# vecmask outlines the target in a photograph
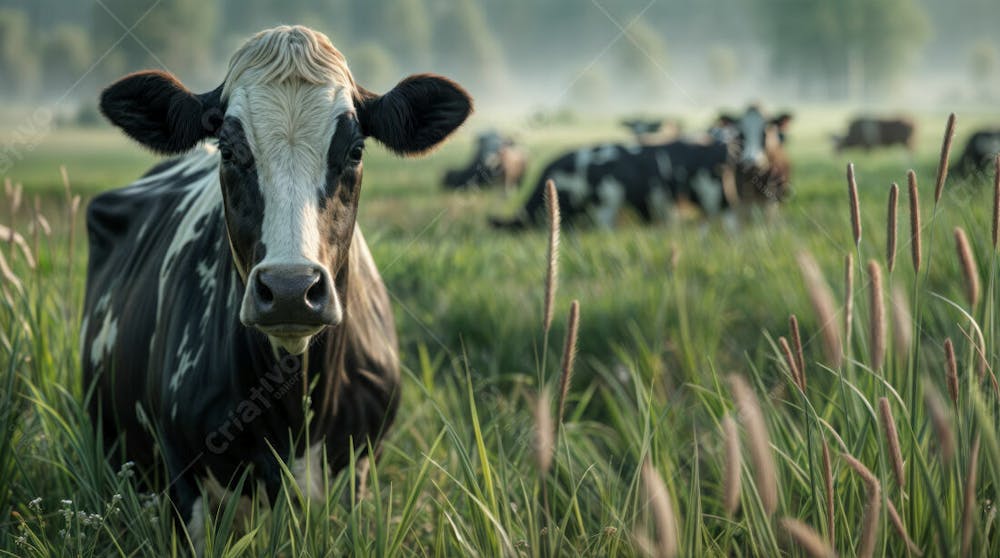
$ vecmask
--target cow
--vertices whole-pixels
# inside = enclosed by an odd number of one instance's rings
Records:
[[[515,190],[519,187],[527,166],[527,155],[515,142],[512,138],[505,137],[495,130],[489,130],[478,135],[476,139],[476,152],[468,165],[461,169],[448,170],[444,176],[443,185],[449,189],[464,189],[500,185],[508,192]]]
[[[606,227],[613,227],[622,208],[630,206],[646,222],[668,219],[674,204],[690,202],[708,216],[714,216],[741,203],[754,204],[782,201],[789,193],[790,167],[778,133],[789,125],[791,116],[786,113],[769,120],[755,107],[750,107],[741,117],[728,119],[727,141],[696,142],[678,141],[657,145],[633,145],[609,144],[579,149],[560,156],[545,168],[523,208],[511,219],[493,218],[490,223],[499,228],[520,229],[545,222],[544,197],[546,180],[555,182],[563,222],[569,224],[589,220]]]
[[[977,131],[971,135],[959,159],[950,171],[957,177],[962,178],[971,177],[978,173],[992,172],[994,159],[1000,152],[1000,128],[996,129],[985,129]]]
[[[859,147],[868,150],[879,147],[888,147],[896,145],[903,146],[912,153],[915,148],[915,124],[911,119],[903,117],[881,119],[869,117],[860,117],[853,120],[849,123],[847,134],[843,136],[833,136],[835,150],[838,154],[845,149]]]
[[[469,116],[473,102],[462,86],[432,73],[409,76],[383,96],[356,85],[345,59],[324,34],[301,26],[282,26],[257,33],[235,52],[221,85],[206,93],[194,94],[171,74],[149,70],[125,76],[102,91],[100,111],[127,135],[154,152],[174,155],[128,186],[96,196],[87,209],[89,259],[81,336],[81,357],[90,413],[114,459],[133,461],[147,479],[164,479],[177,515],[198,541],[208,486],[232,488],[247,473],[245,487],[261,486],[275,503],[286,461],[306,497],[321,499],[328,475],[369,458],[397,414],[400,380],[396,330],[387,293],[357,221],[365,138],[372,138],[397,155],[421,155],[447,138]]]

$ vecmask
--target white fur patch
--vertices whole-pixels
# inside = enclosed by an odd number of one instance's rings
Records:
[[[723,198],[723,188],[721,182],[715,179],[707,171],[700,171],[695,174],[691,181],[693,191],[697,194],[701,207],[707,215],[715,215],[721,210]]]
[[[623,204],[625,199],[625,191],[623,185],[617,180],[611,177],[605,177],[598,186],[597,191],[599,201],[599,205],[594,209],[594,218],[597,223],[606,227],[613,227],[619,211]]]
[[[112,350],[116,341],[118,331],[117,320],[109,311],[105,316],[98,334],[94,338],[91,346],[90,359],[92,365],[96,367],[100,362],[104,355]]]

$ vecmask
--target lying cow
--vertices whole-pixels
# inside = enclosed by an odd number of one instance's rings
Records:
[[[86,386],[95,389],[89,404],[94,423],[103,425],[104,445],[148,472],[165,462],[165,483],[180,518],[197,534],[201,525],[201,493],[208,479],[230,487],[249,469],[248,488],[262,483],[273,503],[282,484],[283,461],[295,461],[291,468],[305,496],[324,499],[324,463],[332,475],[349,465],[353,447],[362,461],[393,421],[399,399],[399,361],[396,332],[386,290],[356,220],[360,195],[364,141],[370,136],[401,156],[425,153],[446,138],[470,114],[471,100],[462,88],[445,78],[427,74],[408,77],[383,96],[356,85],[344,58],[325,35],[303,27],[282,26],[256,34],[234,54],[222,84],[208,93],[193,94],[170,74],[151,70],[128,75],[102,92],[100,107],[106,118],[153,152],[182,155],[160,164],[128,187],[98,195],[90,204],[87,217],[90,251],[80,353]]]
[[[544,200],[545,182],[550,179],[555,183],[563,221],[569,223],[588,219],[604,226],[613,226],[622,208],[631,207],[645,222],[666,219],[675,203],[685,201],[693,203],[707,215],[715,215],[740,203],[778,202],[787,196],[790,169],[778,132],[788,126],[791,117],[787,114],[768,121],[756,108],[750,107],[742,117],[732,120],[729,141],[708,143],[674,142],[654,146],[609,144],[570,152],[556,159],[543,171],[535,188],[522,210],[512,219],[492,219],[493,225],[504,228],[522,228],[545,221]]]
[[[868,150],[880,147],[888,147],[896,145],[902,145],[912,153],[915,148],[915,123],[907,117],[883,119],[863,117],[851,120],[846,136],[833,136],[835,151],[839,153],[845,149],[858,147]]]
[[[995,156],[1000,153],[1000,129],[976,131],[968,140],[962,154],[950,172],[957,177],[969,177],[982,172],[993,173]]]
[[[508,191],[515,190],[519,187],[527,166],[527,155],[511,138],[502,137],[497,131],[487,131],[477,136],[477,147],[473,159],[464,169],[446,171],[443,184],[449,189],[461,189],[490,186],[500,184]]]

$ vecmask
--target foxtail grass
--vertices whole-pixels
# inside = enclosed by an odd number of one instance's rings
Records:
[[[840,366],[842,358],[842,345],[837,326],[835,305],[833,295],[828,285],[824,279],[818,265],[812,255],[807,252],[801,252],[798,256],[799,267],[805,281],[808,294],[818,321],[823,341],[823,345],[827,360],[835,369]]]
[[[911,259],[913,268],[915,273],[919,272],[921,268],[922,253],[921,238],[922,234],[919,195],[919,191],[915,171],[911,170],[907,172],[910,213],[910,237]]]
[[[847,176],[850,211],[852,234],[854,242],[856,248],[860,246],[862,235],[862,226],[860,214],[860,206],[855,175],[854,163],[849,163],[847,167]]]
[[[856,555],[862,558],[871,558],[874,554],[879,530],[882,500],[881,491],[881,485],[877,477],[862,463],[849,453],[842,453],[842,458],[862,479],[866,488],[866,501],[859,531],[860,535]]]
[[[731,390],[747,435],[749,449],[754,471],[754,481],[764,509],[767,514],[771,515],[777,510],[778,498],[777,472],[771,451],[771,445],[765,419],[758,400],[751,387],[742,376],[734,374],[728,376]]]
[[[887,230],[886,253],[886,268],[891,275],[894,269],[896,254],[897,232],[897,218],[898,196],[899,188],[895,182],[890,185],[887,213]]]
[[[980,285],[978,268],[965,231],[960,227],[955,227],[954,234],[956,250],[964,280],[966,299],[970,307],[974,309],[978,303],[980,295]]]
[[[789,517],[785,517],[780,520],[781,527],[803,552],[812,558],[834,558],[836,555],[835,551],[824,541],[814,529],[802,521]]]
[[[795,362],[798,367],[801,381],[801,388],[804,392],[806,385],[806,369],[805,365],[804,350],[798,320],[795,314],[789,315],[789,327],[792,340],[792,349],[794,350]]]
[[[727,414],[722,418],[722,426],[725,450],[723,493],[723,507],[728,517],[733,517],[740,505],[742,460],[737,425],[731,415]]]
[[[881,420],[886,443],[886,452],[889,456],[895,478],[898,486],[903,489],[905,482],[905,471],[898,432],[888,398],[884,397],[880,397],[878,401],[879,407],[879,413]]]
[[[956,115],[952,112],[948,118],[944,136],[942,143],[936,178],[934,200],[935,206],[937,206],[942,195],[947,177],[950,153],[955,133]]]
[[[870,260],[868,264],[869,281],[869,344],[871,365],[874,370],[878,370],[882,368],[885,356],[885,346],[886,328],[881,270],[876,260]]]

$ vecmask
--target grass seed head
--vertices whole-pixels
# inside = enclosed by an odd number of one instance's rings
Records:
[[[897,183],[892,183],[889,192],[889,196],[887,214],[887,232],[886,255],[887,270],[891,273],[894,269],[896,251],[897,217],[898,195],[899,189]]]
[[[751,459],[754,469],[754,480],[765,511],[770,515],[776,511],[778,502],[777,474],[771,451],[771,445],[765,419],[758,400],[750,386],[742,376],[731,374],[729,378],[731,389],[747,434]]]
[[[562,424],[565,414],[565,407],[574,367],[579,323],[579,301],[575,300],[571,303],[567,327],[566,337],[564,342],[562,364],[561,371],[557,421]]]
[[[647,458],[642,467],[642,478],[649,504],[652,511],[657,533],[656,554],[659,558],[670,558],[678,555],[679,547],[678,523],[667,487],[658,473]]]
[[[800,252],[798,256],[798,263],[806,285],[807,291],[818,321],[826,357],[834,368],[839,368],[842,360],[842,348],[840,336],[837,325],[834,298],[830,289],[823,277],[818,265],[812,255],[807,252]]]
[[[727,414],[722,418],[722,426],[724,438],[725,450],[724,477],[724,508],[727,516],[732,517],[739,507],[741,487],[742,453],[741,454],[737,425],[731,415]]]
[[[853,163],[848,163],[847,170],[848,192],[850,205],[852,233],[855,246],[859,246],[862,236],[862,226],[860,218],[860,211],[857,187],[855,176],[855,172]]]
[[[837,555],[832,548],[821,538],[817,532],[805,523],[797,519],[785,517],[780,520],[781,527],[784,531],[806,554],[812,558],[832,558]]]
[[[873,371],[881,369],[884,362],[885,352],[885,346],[886,328],[881,269],[875,260],[870,260],[868,264],[868,271],[870,279],[869,290],[870,347]]]
[[[956,117],[954,113],[951,113],[948,118],[944,138],[943,138],[937,173],[935,188],[935,205],[937,205],[942,195],[948,172],[948,166],[951,148],[955,133]]]
[[[966,300],[973,309],[977,305],[980,294],[980,286],[978,268],[977,264],[966,234],[964,230],[960,227],[955,227],[954,234],[957,254],[961,267],[965,284]]]
[[[911,236],[910,240],[912,264],[915,273],[920,271],[922,255],[921,238],[921,223],[919,197],[919,193],[915,171],[911,170],[907,172],[908,184],[908,188],[910,207],[910,222]]]
[[[879,411],[883,429],[886,440],[887,452],[889,455],[897,485],[901,488],[905,485],[905,470],[900,445],[898,433],[888,398],[882,396],[879,400]]]
[[[950,338],[947,338],[944,343],[944,347],[946,368],[946,382],[949,394],[953,404],[957,405],[959,394],[959,384],[957,372],[957,361],[953,344]]]
[[[547,210],[549,225],[549,234],[547,271],[545,285],[544,312],[543,324],[544,330],[547,334],[550,329],[553,318],[555,293],[558,280],[558,262],[561,219],[557,193],[554,181],[550,179],[546,181],[545,204]]]

